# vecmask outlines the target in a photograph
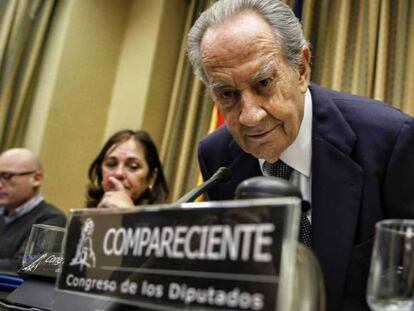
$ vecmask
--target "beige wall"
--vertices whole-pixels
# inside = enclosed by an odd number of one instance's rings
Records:
[[[46,172],[46,179],[42,191],[46,199],[65,209],[84,207],[87,178],[87,169],[106,138],[116,130],[127,127],[142,128],[143,124],[152,125],[145,129],[153,135],[158,145],[161,141],[162,126],[165,119],[186,13],[188,2],[181,0],[68,0],[59,2],[50,37],[48,41],[33,110],[29,124],[25,145],[39,153]]]
[[[160,147],[165,120],[182,38],[182,33],[188,8],[188,1],[178,0],[159,1],[149,0],[133,0],[129,9],[129,13],[113,94],[105,135],[106,138],[115,131],[126,127],[145,128],[152,136]]]
[[[160,148],[166,123],[168,106],[170,102],[174,79],[183,36],[182,32],[185,26],[186,14],[189,9],[189,1],[183,0],[169,0],[164,2],[164,6],[162,12],[158,36],[156,42],[156,46],[153,57],[153,62],[150,79],[147,91],[147,97],[145,106],[145,117],[143,121],[143,128],[147,129],[157,143]]]
[[[139,1],[132,1],[129,10],[122,48],[119,60],[116,78],[113,88],[113,95],[107,121],[105,135],[107,137],[117,130],[126,127],[141,128],[144,117],[144,106],[147,97],[149,81],[156,45],[156,40],[159,29],[160,20],[163,2],[158,1],[143,0]]]

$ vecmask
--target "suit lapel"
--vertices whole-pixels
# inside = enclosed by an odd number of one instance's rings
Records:
[[[351,255],[358,218],[361,196],[363,176],[361,167],[350,158],[356,140],[356,136],[333,101],[322,89],[312,86],[311,88],[313,103],[313,127],[312,150],[312,208],[313,248],[321,264],[326,280],[326,287],[329,293],[330,301],[328,305],[339,303],[342,295],[345,283],[347,268]]]
[[[258,176],[262,176],[258,160],[251,155],[244,152],[237,144],[233,139],[229,144],[229,152],[232,158],[233,159],[228,168],[230,169],[231,173],[231,179],[228,183],[221,186],[220,189],[220,197],[225,198],[233,199],[235,190],[239,183],[251,177]]]

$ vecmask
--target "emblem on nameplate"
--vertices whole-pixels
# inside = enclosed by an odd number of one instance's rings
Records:
[[[71,266],[79,266],[80,270],[83,271],[84,267],[90,268],[94,268],[96,265],[96,258],[95,253],[93,249],[92,235],[94,231],[95,224],[91,218],[87,218],[84,223],[81,231],[81,235],[77,245],[76,252],[75,256],[69,264]]]

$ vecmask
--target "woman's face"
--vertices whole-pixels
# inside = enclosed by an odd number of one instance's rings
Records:
[[[144,150],[141,144],[132,139],[129,140],[114,146],[110,148],[105,156],[102,166],[102,184],[104,192],[111,191],[116,191],[115,185],[111,182],[110,177],[112,176],[120,181],[131,198],[134,201],[139,198],[144,191],[152,184],[153,178],[149,178],[149,168],[145,159]]]

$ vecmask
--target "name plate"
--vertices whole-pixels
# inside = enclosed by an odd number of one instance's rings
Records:
[[[64,248],[65,258],[57,285],[57,293],[54,310],[65,310],[64,304],[71,300],[70,309],[74,310],[74,300],[81,304],[82,310],[179,310],[186,309],[225,310],[274,310],[282,304],[278,299],[278,290],[281,279],[285,279],[289,288],[289,275],[280,270],[283,263],[294,262],[295,247],[300,211],[300,201],[294,198],[264,199],[185,204],[178,206],[148,206],[144,210],[132,209],[93,209],[72,211]]]

